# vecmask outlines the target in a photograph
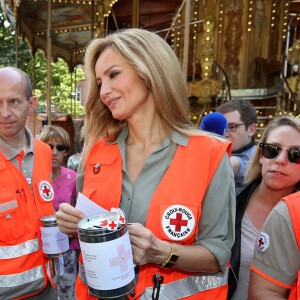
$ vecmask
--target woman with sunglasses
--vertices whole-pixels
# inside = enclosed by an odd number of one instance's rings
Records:
[[[260,231],[268,215],[276,204],[284,197],[294,192],[300,180],[300,120],[296,118],[288,116],[282,116],[276,118],[268,124],[263,133],[261,139],[247,170],[245,180],[248,184],[244,191],[237,198],[236,229],[235,243],[232,250],[231,265],[231,270],[229,278],[229,299],[248,299],[248,293],[250,270],[250,264],[252,260],[255,242]]]
[[[269,215],[257,240],[251,269],[249,294],[251,299],[256,300],[262,299],[266,300],[281,299],[297,300],[300,296],[299,284],[300,284],[300,217],[300,191],[283,198],[275,207]]]
[[[51,147],[52,151],[52,183],[55,195],[54,202],[53,200],[55,212],[58,210],[61,203],[68,203],[74,206],[77,193],[76,190],[76,172],[63,166],[65,159],[70,148],[70,138],[68,132],[61,127],[53,125],[49,125],[44,127],[40,135],[40,139]],[[70,249],[63,257],[63,271],[57,280],[59,300],[69,299],[75,299],[75,283],[77,271],[77,258],[79,250],[79,240],[71,238],[70,241]]]

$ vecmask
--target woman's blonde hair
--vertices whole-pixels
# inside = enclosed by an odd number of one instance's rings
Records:
[[[46,125],[42,130],[40,134],[40,140],[46,143],[52,138],[56,139],[60,139],[64,145],[68,147],[67,151],[69,150],[71,145],[70,141],[70,137],[68,132],[63,128],[59,126],[53,125]]]
[[[86,157],[95,143],[100,138],[110,140],[114,140],[127,123],[126,120],[117,120],[113,118],[110,111],[100,100],[100,88],[96,85],[95,70],[95,65],[99,57],[104,50],[109,47],[119,54],[135,69],[137,73],[144,81],[146,86],[152,94],[156,111],[166,133],[170,134],[173,128],[174,129],[185,134],[192,125],[189,119],[189,106],[187,92],[186,82],[182,72],[180,64],[175,54],[169,45],[161,37],[154,33],[141,29],[127,29],[122,31],[118,31],[104,38],[97,39],[93,39],[86,49],[84,61],[85,63],[85,70],[88,83],[88,93],[85,105],[86,116],[86,120],[83,131],[85,142],[83,158],[84,163]]]
[[[289,126],[296,129],[300,134],[300,119],[295,117],[289,116],[283,115],[285,116],[281,116],[277,117],[270,122],[263,131],[262,136],[259,142],[260,143],[266,143],[269,136],[271,132],[279,127],[284,126]],[[247,184],[256,180],[260,179],[262,176],[262,167],[260,161],[261,154],[261,150],[258,145],[257,148],[251,160],[246,172],[244,182]]]

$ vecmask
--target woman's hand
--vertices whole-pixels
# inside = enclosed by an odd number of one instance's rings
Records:
[[[60,204],[59,209],[56,213],[55,215],[57,219],[57,223],[61,231],[67,234],[76,235],[77,237],[77,229],[79,221],[86,217],[85,216],[81,211],[80,211],[75,208],[71,205],[67,203],[64,203]]]
[[[130,223],[128,227],[132,249],[134,262],[138,265],[149,263],[160,265],[171,255],[171,241],[169,242],[158,239],[149,229],[138,223]],[[176,247],[179,257],[176,262],[175,268],[183,271],[194,272],[199,272],[216,273],[220,271],[220,267],[218,262],[212,253],[202,245],[182,245],[176,244]]]
[[[132,248],[134,262],[138,265],[141,265],[146,263],[150,263],[159,264],[163,263],[170,254],[171,250],[171,246],[168,242],[162,241],[155,237],[155,235],[148,229],[142,225],[138,223],[132,223],[128,225],[128,230],[130,235],[130,239]]]

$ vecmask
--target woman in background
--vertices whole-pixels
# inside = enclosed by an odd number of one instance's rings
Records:
[[[264,130],[261,139],[249,165],[246,173],[245,180],[248,184],[237,198],[236,229],[235,242],[232,250],[231,263],[231,270],[229,278],[229,299],[234,299],[239,300],[248,299],[248,295],[250,271],[250,265],[252,260],[255,243],[258,235],[268,215],[277,203],[284,197],[294,192],[300,180],[300,164],[294,159],[292,154],[294,150],[298,153],[300,145],[300,119],[288,116],[280,116],[271,121]]]
[[[63,166],[64,161],[70,148],[70,138],[68,132],[61,127],[53,125],[49,125],[44,127],[40,135],[40,139],[51,147],[52,151],[52,184],[54,189],[55,197],[53,202],[55,211],[58,211],[60,203],[68,203],[74,206],[77,193],[76,190],[76,172]],[[77,273],[77,260],[79,249],[79,243],[77,239],[70,238],[70,249],[63,257],[63,272],[59,275],[57,280],[59,300],[66,300],[70,299],[75,300],[75,281]]]
[[[81,160],[81,154],[83,147],[84,143],[84,139],[82,135],[81,134],[82,127],[83,125],[83,120],[81,124],[79,127],[78,131],[80,131],[75,135],[77,136],[76,141],[76,148],[77,152],[72,155],[68,158],[67,165],[68,168],[77,172],[77,170]]]
[[[251,300],[257,300],[261,299],[266,300],[281,299],[298,300],[300,297],[300,225],[300,191],[283,198],[275,207],[269,215],[257,240],[254,252],[254,257],[252,262],[251,269],[249,296]],[[297,155],[300,164],[300,146]]]

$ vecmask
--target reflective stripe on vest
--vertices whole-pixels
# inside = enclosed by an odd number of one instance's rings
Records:
[[[8,275],[0,275],[0,287],[4,288],[7,287],[20,286],[20,285],[35,281],[41,279],[43,279],[44,275],[43,274],[43,270],[41,266],[39,266],[30,270],[20,273]]]
[[[220,272],[216,274],[202,274],[194,275],[166,284],[162,284],[160,287],[159,300],[163,300],[180,299],[191,296],[204,291],[216,288],[223,286],[227,284],[228,277],[228,273],[229,269],[227,268],[224,273]],[[145,300],[152,299],[153,288],[153,287],[148,287],[140,297],[140,300]]]
[[[220,272],[216,274],[204,274],[194,275],[166,284],[162,284],[160,288],[160,292],[159,297],[160,300],[167,300],[174,299],[174,300],[183,298],[211,289],[220,287],[226,285],[228,280],[228,275],[229,269],[227,268],[224,273]],[[153,285],[152,287],[148,287],[140,297],[140,300],[145,300],[152,299]],[[85,270],[83,264],[79,263],[79,272],[78,274],[82,282],[87,285]]]
[[[17,245],[11,246],[0,246],[0,260],[3,259],[11,259],[19,257],[30,254],[39,250],[40,248],[38,239],[33,239]]]

